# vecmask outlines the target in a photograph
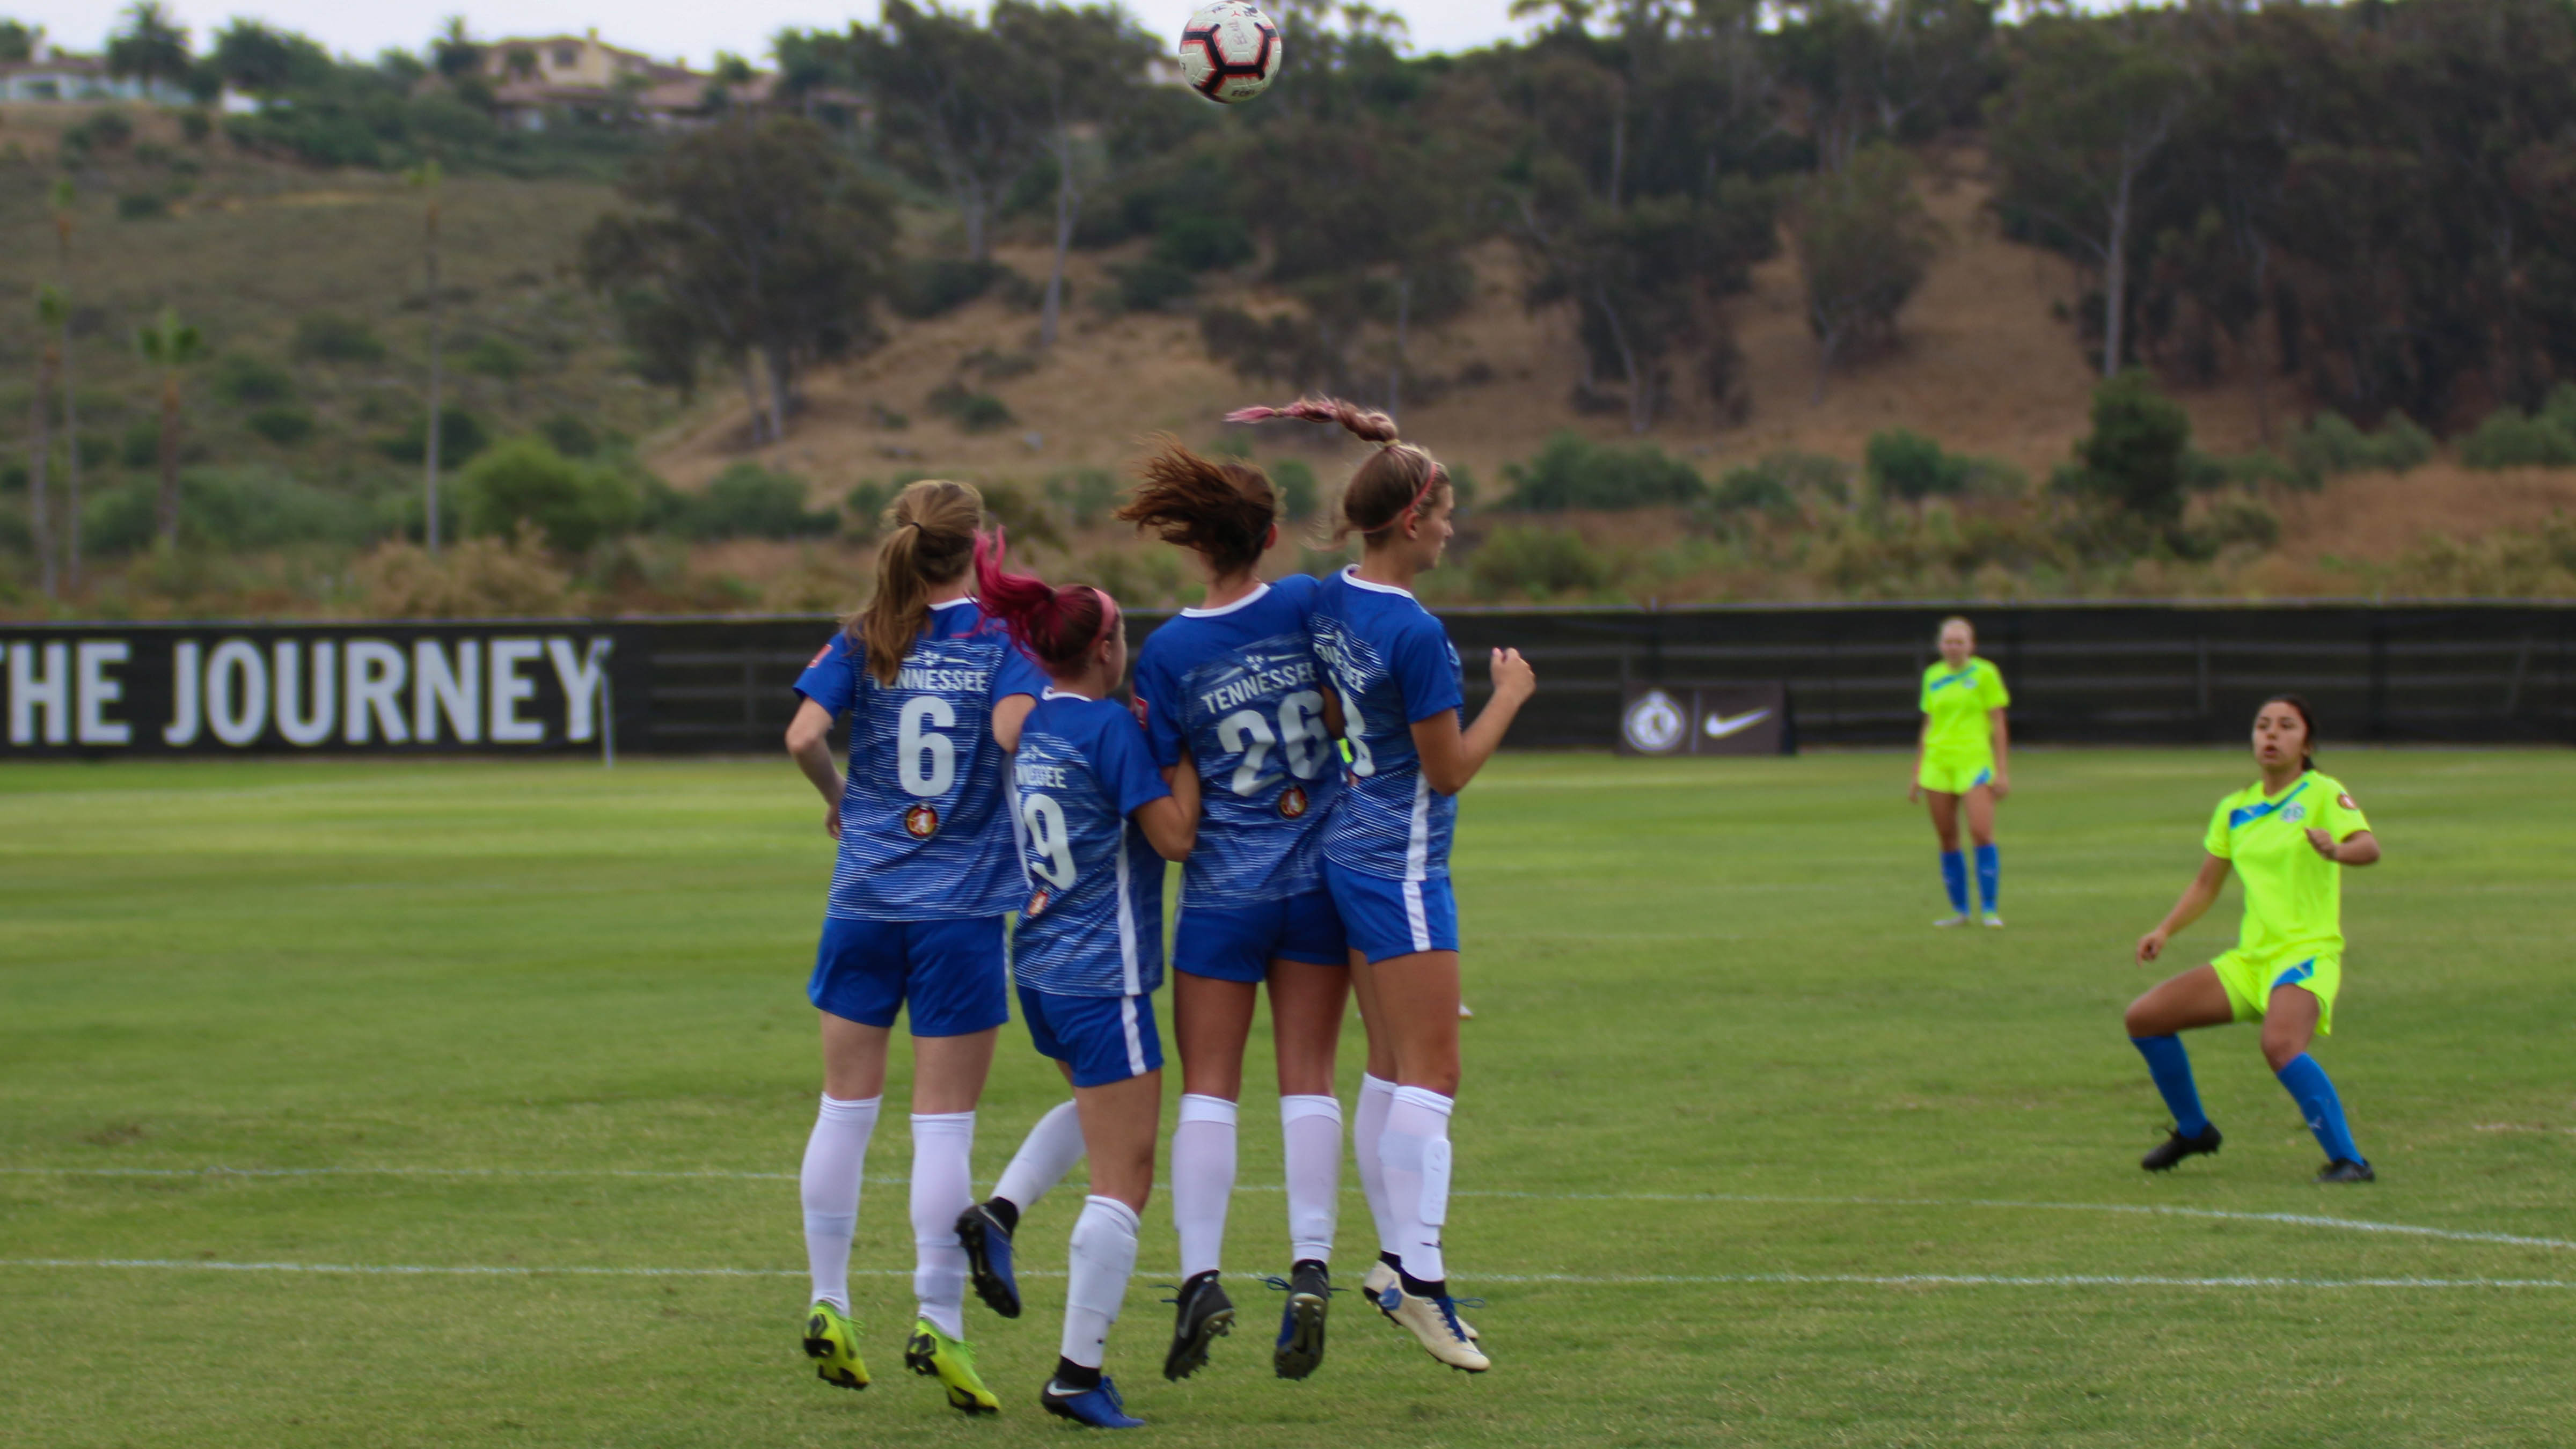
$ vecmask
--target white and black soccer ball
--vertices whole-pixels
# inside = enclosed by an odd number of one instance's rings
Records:
[[[1278,72],[1284,55],[1278,27],[1247,0],[1217,0],[1196,10],[1181,34],[1178,57],[1184,78],[1194,90],[1213,101],[1230,104],[1250,100],[1266,90]]]

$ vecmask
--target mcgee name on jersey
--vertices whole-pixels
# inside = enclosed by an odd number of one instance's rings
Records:
[[[1071,789],[1075,783],[1070,771],[1065,766],[1022,760],[1015,763],[1014,771],[1016,781],[1020,786],[1036,788]]]

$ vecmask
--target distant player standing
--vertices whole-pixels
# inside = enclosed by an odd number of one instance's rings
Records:
[[[1228,1207],[1236,1183],[1236,1121],[1245,1047],[1262,983],[1269,988],[1280,1098],[1291,1265],[1273,1366],[1280,1378],[1306,1378],[1323,1358],[1338,1193],[1342,1118],[1334,1067],[1350,979],[1341,921],[1323,884],[1320,828],[1342,790],[1342,766],[1326,723],[1325,686],[1308,640],[1319,580],[1299,573],[1265,585],[1254,570],[1278,536],[1278,502],[1268,478],[1249,464],[1203,458],[1167,437],[1141,465],[1142,482],[1118,516],[1196,554],[1210,582],[1205,599],[1149,635],[1136,664],[1136,687],[1156,761],[1171,778],[1194,775],[1206,805],[1184,877],[1175,937],[1175,1028],[1185,1081],[1172,1148],[1172,1194],[1183,1278],[1166,1376],[1178,1380],[1205,1363],[1212,1338],[1228,1330],[1235,1310],[1218,1280]]]
[[[1047,680],[978,609],[967,578],[981,516],[981,496],[963,484],[926,480],[908,486],[887,511],[873,600],[811,662],[794,687],[804,699],[787,733],[788,752],[824,798],[838,853],[809,998],[821,1013],[825,1089],[803,1163],[801,1187],[813,1295],[803,1345],[825,1382],[857,1390],[869,1384],[850,1319],[847,1274],[866,1152],[881,1106],[889,1038],[898,1013],[908,1009],[914,1040],[912,1204],[919,1314],[904,1357],[913,1372],[940,1379],[953,1406],[972,1415],[999,1409],[979,1378],[961,1321],[968,1262],[952,1226],[971,1198],[969,1166],[975,1114],[1007,1007],[1006,914],[1026,898],[1001,770]],[[832,760],[827,734],[840,715],[851,717],[847,783]]]
[[[2221,1146],[2221,1134],[2203,1112],[2178,1031],[2239,1021],[2260,1021],[2263,1054],[2328,1157],[2318,1182],[2368,1182],[2376,1176],[2353,1142],[2337,1092],[2324,1070],[2306,1051],[2315,1034],[2330,1033],[2344,943],[2340,922],[2341,868],[2372,865],[2381,853],[2365,817],[2340,782],[2314,769],[2314,714],[2297,695],[2278,695],[2264,702],[2254,721],[2253,744],[2261,779],[2219,801],[2206,834],[2204,866],[2165,919],[2136,943],[2139,963],[2158,960],[2170,938],[2213,906],[2232,871],[2243,879],[2245,906],[2237,947],[2152,989],[2127,1008],[2126,1027],[2177,1122],[2169,1141],[2145,1155],[2141,1167],[2158,1172]]]
[[[1924,671],[1919,704],[1924,715],[1910,800],[1928,800],[1931,819],[1940,844],[1942,876],[1954,913],[1934,923],[1947,928],[1972,921],[1967,861],[1960,848],[1959,825],[1963,809],[1976,854],[1976,876],[1985,926],[1999,928],[2004,924],[1998,912],[1999,859],[1994,840],[1994,808],[2009,792],[2009,740],[2005,714],[2010,698],[1996,666],[1976,656],[1973,628],[1965,618],[1951,617],[1941,624],[1937,641],[1942,658]]]
[[[1474,1373],[1491,1367],[1472,1332],[1459,1319],[1445,1279],[1442,1236],[1452,1175],[1449,1122],[1460,1077],[1458,923],[1448,868],[1456,798],[1489,759],[1534,686],[1533,671],[1514,649],[1493,651],[1492,697],[1473,725],[1462,727],[1463,676],[1445,629],[1409,591],[1416,575],[1437,566],[1452,532],[1452,496],[1445,471],[1427,450],[1400,442],[1392,419],[1345,402],[1309,399],[1285,409],[1251,408],[1229,415],[1230,422],[1286,417],[1335,422],[1379,447],[1355,472],[1341,499],[1336,538],[1362,537],[1363,561],[1323,581],[1313,609],[1312,645],[1337,690],[1351,756],[1349,781],[1324,830],[1325,878],[1350,943],[1351,970],[1369,1035],[1369,1062],[1354,1130],[1362,1180],[1381,1233],[1381,1261],[1362,1282],[1379,1307],[1444,1364]]]
[[[1095,587],[1053,588],[1031,577],[1005,574],[1000,545],[976,554],[981,597],[1051,678],[1021,730],[1012,770],[1030,888],[1015,937],[1013,967],[1024,1017],[1039,1053],[1056,1061],[1073,1088],[1080,1152],[1090,1163],[1090,1193],[1072,1233],[1069,1281],[1058,1365],[1040,1398],[1046,1412],[1098,1428],[1140,1428],[1104,1372],[1105,1345],[1134,1269],[1141,1218],[1152,1184],[1159,1117],[1162,1057],[1150,993],[1162,982],[1162,862],[1189,856],[1197,813],[1196,780],[1184,774],[1177,794],[1154,766],[1143,731],[1129,708],[1109,697],[1127,673],[1123,619],[1113,600]],[[963,1210],[957,1226],[970,1239],[983,1229],[976,1285],[989,1304],[1015,1317],[1019,1304],[1006,1250],[995,1259],[990,1202]],[[1064,1154],[1057,1111],[1041,1122],[1003,1180],[1006,1193],[1042,1159],[1058,1178],[1072,1165]],[[1034,1182],[1028,1202],[1053,1184]]]

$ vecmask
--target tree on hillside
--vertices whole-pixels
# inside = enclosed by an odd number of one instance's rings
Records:
[[[158,449],[160,484],[156,517],[158,537],[164,546],[176,545],[179,522],[178,470],[182,408],[181,371],[203,359],[206,349],[201,331],[193,325],[182,322],[174,311],[166,307],[153,324],[137,332],[137,347],[144,360],[161,373]]]
[[[407,183],[425,194],[423,248],[427,306],[428,392],[423,428],[425,477],[425,550],[434,557],[440,552],[441,536],[440,484],[443,423],[443,291],[440,273],[440,221],[443,179],[441,166],[434,159],[408,174]]]
[[[2130,271],[2147,177],[2193,97],[2196,79],[2177,56],[2158,18],[2131,9],[2117,16],[2092,18],[2043,15],[2026,22],[2015,35],[2012,80],[1990,106],[1990,148],[2004,175],[1997,205],[2034,220],[2051,241],[2090,259],[2101,271],[2103,293],[2101,373],[2117,375],[2125,358]]]
[[[56,543],[50,512],[49,468],[52,448],[51,431],[55,391],[59,382],[62,354],[55,335],[67,319],[68,305],[58,287],[39,287],[36,298],[37,322],[43,341],[40,347],[36,388],[31,400],[29,459],[29,526],[38,564],[41,590],[48,600],[57,596]]]
[[[148,84],[184,85],[194,70],[187,30],[175,24],[166,7],[157,0],[139,0],[122,12],[124,27],[109,36],[105,58],[110,75],[138,79]]]
[[[272,99],[294,90],[315,88],[329,84],[333,65],[330,55],[319,44],[302,35],[270,27],[256,20],[237,18],[213,35],[210,66],[221,84],[247,95]]]
[[[1968,117],[1993,78],[1994,5],[1991,0],[1790,0],[1772,39],[1777,71],[1801,99],[1806,131],[1814,144],[1820,169],[1839,172],[1870,139],[1901,140],[1917,127],[1931,128]]]
[[[958,209],[970,260],[989,260],[994,211],[1039,153],[1028,141],[1031,121],[1029,58],[1003,43],[970,15],[948,11],[934,0],[926,10],[903,0],[887,0],[878,27],[854,23],[841,45],[845,63],[876,101],[879,142],[888,160],[915,180],[944,189]]]
[[[865,177],[822,128],[799,117],[735,118],[685,137],[637,163],[620,189],[632,209],[604,214],[583,237],[584,276],[597,291],[635,297],[661,327],[682,326],[687,347],[712,349],[734,366],[743,381],[757,443],[783,439],[798,373],[808,363],[852,350],[874,337],[872,307],[883,288],[895,236],[892,195]],[[754,379],[755,362],[766,375],[765,391]]]
[[[67,448],[65,484],[64,568],[66,585],[76,595],[83,585],[83,498],[77,396],[75,384],[71,295],[72,238],[77,226],[77,191],[69,179],[57,179],[48,195],[50,217],[57,239],[57,290],[62,300],[55,319],[61,347],[60,381],[63,401],[64,433],[71,445]]]
[[[1115,6],[1072,7],[1019,0],[998,0],[991,13],[991,35],[1006,49],[1022,57],[1030,74],[1028,130],[1056,172],[1052,260],[1041,309],[1040,347],[1053,347],[1062,310],[1066,260],[1080,215],[1088,150],[1095,149],[1102,136],[1139,98],[1159,42]]]
[[[1880,142],[1860,150],[1839,172],[1820,173],[1803,187],[1795,221],[1795,248],[1804,284],[1810,325],[1820,344],[1813,399],[1822,401],[1829,371],[1848,354],[1893,342],[1898,313],[1920,283],[1938,246],[1939,231],[1914,191],[1911,159],[1895,146]]]
[[[45,33],[42,26],[32,27],[12,19],[0,18],[0,62],[22,62],[32,59],[35,46]]]
[[[448,18],[430,46],[431,66],[436,73],[453,83],[480,74],[483,61],[483,47],[472,39],[464,15],[453,15]]]

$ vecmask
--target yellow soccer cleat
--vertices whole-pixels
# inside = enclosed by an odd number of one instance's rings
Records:
[[[948,1337],[926,1319],[918,1319],[906,1347],[905,1364],[915,1374],[938,1379],[945,1389],[950,1406],[968,1414],[997,1414],[1000,1407],[998,1398],[985,1387],[977,1371],[971,1346],[963,1340]]]
[[[871,1380],[855,1347],[855,1328],[847,1316],[828,1301],[814,1302],[806,1322],[803,1343],[805,1355],[816,1363],[817,1376],[828,1384],[852,1390],[866,1389]]]

